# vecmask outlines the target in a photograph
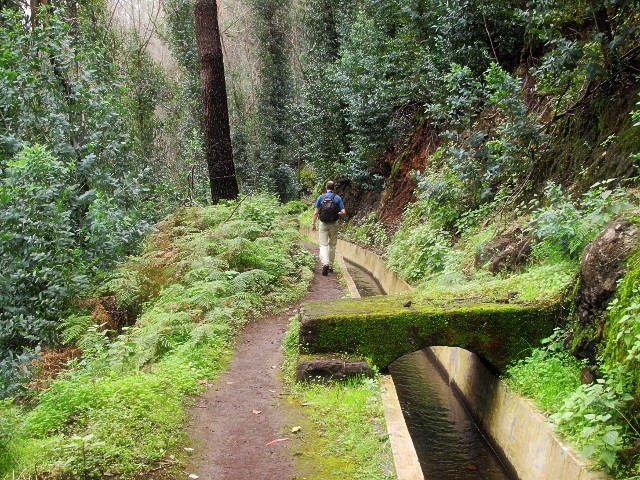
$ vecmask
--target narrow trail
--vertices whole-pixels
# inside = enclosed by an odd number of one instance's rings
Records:
[[[186,473],[196,475],[202,480],[287,480],[296,478],[294,468],[293,455],[301,440],[289,432],[296,424],[296,415],[283,399],[283,382],[279,368],[283,360],[282,342],[290,318],[303,302],[311,300],[330,300],[343,297],[344,292],[334,272],[325,277],[320,274],[321,267],[316,263],[315,274],[306,296],[298,303],[280,314],[264,316],[247,325],[237,339],[234,355],[228,368],[199,399],[191,410],[188,431],[195,449]],[[317,246],[305,245],[309,250],[317,256]],[[289,440],[266,445],[271,441],[286,437]]]

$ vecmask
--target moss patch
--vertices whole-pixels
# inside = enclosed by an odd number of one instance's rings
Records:
[[[630,257],[629,262],[630,269],[623,278],[617,290],[616,296],[611,305],[610,317],[605,330],[602,347],[604,361],[612,365],[619,364],[625,365],[633,378],[634,397],[640,401],[640,355],[638,351],[640,347],[640,310],[640,250]]]
[[[363,356],[370,359],[371,363],[381,369],[385,369],[391,362],[403,355],[430,346],[454,346],[464,348],[475,353],[499,371],[503,371],[508,363],[523,356],[543,338],[551,333],[556,323],[557,312],[554,308],[546,306],[528,306],[496,303],[462,302],[446,306],[420,303],[412,303],[407,307],[411,295],[338,300],[329,304],[325,302],[311,302],[305,305],[305,316],[301,324],[299,339],[309,353],[341,352]]]

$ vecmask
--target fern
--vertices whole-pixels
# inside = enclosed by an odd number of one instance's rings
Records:
[[[269,285],[273,278],[273,276],[262,270],[258,269],[254,269],[239,274],[232,282],[233,291],[238,292],[256,292],[268,289]]]
[[[227,324],[220,322],[216,322],[214,323],[204,323],[194,328],[189,334],[189,339],[186,345],[197,348],[210,343],[216,343],[221,341],[226,342],[230,336],[230,329]]]
[[[73,344],[84,335],[86,334],[89,328],[94,325],[91,315],[72,315],[61,321],[59,328],[62,332],[62,340],[65,345]]]
[[[226,296],[227,288],[227,282],[218,281],[217,282],[201,283],[189,288],[186,292],[186,300],[195,307],[199,307],[205,310],[210,310],[220,303],[222,297]]]

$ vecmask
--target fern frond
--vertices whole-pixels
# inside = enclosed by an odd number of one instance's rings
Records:
[[[90,326],[94,325],[94,323],[91,315],[71,315],[62,321],[58,327],[62,332],[62,339],[64,344],[67,345],[74,343],[85,334]]]

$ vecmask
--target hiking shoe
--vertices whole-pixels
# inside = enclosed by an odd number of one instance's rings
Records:
[[[323,265],[322,270],[322,274],[323,276],[327,276],[329,272],[330,268],[330,266],[328,265]]]

